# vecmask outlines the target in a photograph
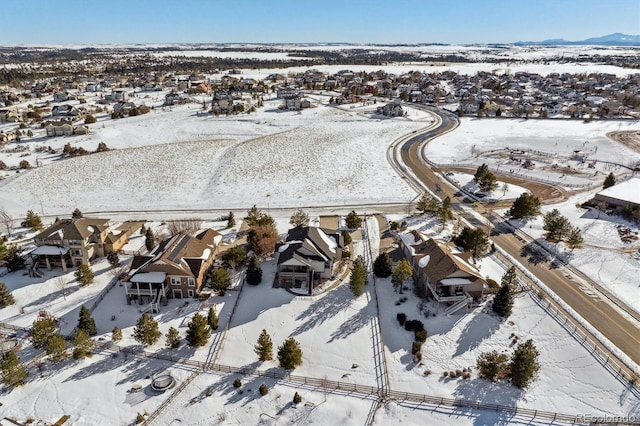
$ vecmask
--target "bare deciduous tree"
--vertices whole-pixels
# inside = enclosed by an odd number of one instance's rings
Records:
[[[13,229],[13,219],[7,212],[4,207],[0,207],[0,223],[4,229],[8,237],[10,236]]]
[[[64,300],[66,300],[66,296],[67,290],[69,283],[65,278],[64,276],[58,276],[60,277],[56,278],[55,283],[56,287],[62,291],[63,296]]]
[[[182,232],[186,232],[190,233],[199,230],[202,223],[202,219],[194,217],[193,218],[177,219],[171,221],[167,223],[168,229],[173,236]]]

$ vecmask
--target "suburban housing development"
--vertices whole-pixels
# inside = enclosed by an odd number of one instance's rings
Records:
[[[168,44],[75,48],[0,46],[0,348],[1,361],[0,424],[367,424],[636,424],[640,399],[640,305],[636,280],[640,267],[640,65],[637,45],[533,45]]]

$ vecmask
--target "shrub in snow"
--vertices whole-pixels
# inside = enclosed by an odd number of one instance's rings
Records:
[[[426,342],[428,335],[426,330],[418,330],[420,331],[415,331],[414,334],[415,341],[423,343]]]
[[[422,345],[422,343],[417,341],[414,341],[412,344],[412,351],[411,353],[415,355],[418,352],[420,352]]]
[[[302,400],[301,396],[300,396],[296,391],[293,398],[293,403],[295,404],[299,404]]]
[[[268,394],[269,391],[266,385],[265,384],[261,384],[259,388],[259,393],[263,396],[267,394]]]
[[[414,362],[421,362],[422,358],[422,354],[419,350],[415,355],[414,353]]]
[[[236,388],[240,388],[241,386],[241,380],[239,379],[235,379],[233,383],[233,387]]]
[[[449,376],[449,372],[448,371],[444,371],[443,373],[443,377],[447,377]]]

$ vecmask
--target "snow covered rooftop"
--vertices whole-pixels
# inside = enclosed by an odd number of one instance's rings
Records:
[[[617,199],[629,202],[636,204],[640,204],[640,178],[633,178],[603,190],[596,194]]]
[[[129,279],[130,282],[139,283],[161,283],[165,281],[166,276],[166,272],[147,272],[143,273],[138,273],[133,276]]]
[[[430,260],[430,255],[426,255],[419,260],[418,264],[420,268],[422,268],[426,267]]]
[[[66,254],[69,250],[68,248],[64,247],[49,245],[43,245],[35,248],[30,254],[37,255],[62,255]]]

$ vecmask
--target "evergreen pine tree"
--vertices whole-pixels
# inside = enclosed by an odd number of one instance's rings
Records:
[[[18,247],[17,243],[9,245],[7,253],[4,259],[7,268],[9,272],[13,272],[23,268],[25,263],[23,256],[21,254],[22,250]]]
[[[33,322],[31,333],[32,343],[33,347],[37,349],[46,348],[49,340],[54,334],[56,330],[57,326],[55,319],[51,317],[44,317],[38,319]]]
[[[347,228],[352,229],[356,229],[360,227],[361,225],[362,219],[358,216],[356,212],[352,210],[346,217],[345,220],[345,224]]]
[[[269,335],[265,329],[263,329],[257,341],[257,343],[254,347],[254,351],[259,357],[259,361],[268,361],[273,359],[273,344]]]
[[[385,278],[389,277],[392,273],[392,260],[387,252],[382,252],[375,260],[373,266],[373,271],[376,277]]]
[[[413,269],[410,263],[405,259],[401,259],[396,265],[392,273],[392,283],[394,287],[399,289],[399,293],[402,294],[404,282],[411,277],[413,273]]]
[[[262,269],[259,261],[257,256],[252,256],[249,261],[246,273],[246,279],[247,283],[252,285],[256,285],[260,283],[262,279]]]
[[[179,332],[174,326],[170,327],[166,335],[165,334],[166,340],[165,346],[170,349],[173,349],[179,347],[180,343],[180,337]]]
[[[95,347],[95,342],[85,330],[78,328],[75,333],[73,341],[75,347],[73,351],[73,358],[76,359],[82,358],[86,356],[90,356],[92,351]]]
[[[580,228],[576,226],[573,226],[568,233],[567,239],[567,243],[571,249],[580,248],[584,241]]]
[[[605,179],[603,185],[603,189],[606,189],[616,184],[616,180],[615,176],[612,171]]]
[[[444,222],[448,221],[453,219],[453,213],[451,209],[451,201],[450,197],[447,196],[443,201],[441,206],[438,211],[438,214],[441,221]]]
[[[9,387],[15,387],[23,385],[28,377],[28,373],[24,366],[20,362],[20,360],[15,353],[11,351],[7,351],[2,356],[0,363],[0,368],[2,375],[2,382]]]
[[[0,239],[0,261],[1,261],[6,257],[8,253],[8,249],[5,243],[5,238],[7,237],[2,236]]]
[[[494,298],[492,308],[495,313],[502,317],[507,317],[511,314],[514,300],[514,293],[517,288],[517,277],[515,268],[513,266],[506,271],[501,280],[501,286]]]
[[[63,360],[66,354],[67,346],[66,341],[62,335],[55,333],[50,338],[47,343],[46,350],[47,355],[49,355],[52,362],[57,364]]]
[[[217,330],[219,325],[219,321],[216,310],[215,306],[212,305],[209,309],[207,317],[207,323],[209,326],[211,330]]]
[[[145,232],[145,246],[147,250],[147,251],[151,251],[154,248],[155,244],[154,234],[151,228],[147,228]]]
[[[93,336],[97,334],[97,331],[94,319],[92,318],[91,313],[88,308],[83,305],[81,308],[79,315],[79,319],[78,323],[77,328],[85,331],[88,335]]]
[[[300,209],[294,213],[290,218],[290,219],[289,223],[295,227],[298,226],[308,226],[310,219],[308,214],[301,209]]]
[[[117,343],[119,341],[122,339],[122,333],[121,329],[116,326],[115,326],[112,331],[112,341]]]
[[[538,214],[540,210],[540,202],[538,198],[528,192],[524,192],[514,201],[509,211],[510,216],[515,219],[519,219],[534,216]]]
[[[31,210],[28,210],[25,221],[24,223],[25,227],[29,228],[34,231],[39,231],[43,229],[43,225],[40,216]]]
[[[349,286],[354,295],[358,297],[364,293],[366,282],[366,269],[363,256],[358,256],[354,262],[352,267],[350,280],[349,282]]]
[[[231,228],[235,226],[236,224],[236,222],[234,214],[232,211],[230,211],[228,217],[227,228]]]
[[[480,377],[484,378],[493,382],[505,377],[508,371],[508,366],[509,358],[504,354],[499,353],[498,351],[494,350],[494,351],[482,353],[476,361],[476,365]]]
[[[134,327],[134,339],[138,342],[142,344],[148,345],[152,345],[156,343],[161,336],[161,332],[159,331],[158,324],[149,314],[143,313],[139,319],[137,323],[136,327]]]
[[[302,352],[299,343],[292,337],[285,340],[285,341],[282,345],[278,347],[278,358],[280,366],[281,367],[287,370],[293,370],[298,366],[302,364]]]
[[[12,294],[4,282],[0,281],[0,309],[1,309],[7,306],[15,304],[15,300]]]
[[[511,359],[509,376],[512,384],[521,388],[526,388],[536,377],[539,370],[540,366],[537,360],[539,354],[531,339],[530,339],[523,343],[518,344]]]
[[[189,345],[195,347],[200,347],[206,345],[211,334],[211,330],[207,323],[207,319],[203,315],[196,313],[192,318],[188,325],[186,339]]]
[[[554,209],[543,216],[543,229],[547,231],[546,238],[548,240],[557,242],[562,240],[566,236],[570,230],[571,226],[567,218],[561,215],[558,209]]]
[[[112,268],[117,268],[120,264],[120,262],[119,257],[117,253],[113,251],[110,251],[107,255],[107,260],[108,262]]]
[[[293,398],[293,403],[296,404],[300,404],[298,403],[302,402],[302,398],[296,391]]]
[[[231,285],[231,281],[228,272],[225,268],[219,268],[214,270],[213,270],[210,276],[211,283],[210,284],[211,287],[222,295],[224,295],[226,291]]]
[[[139,234],[142,235],[146,235],[146,228],[144,224],[145,223],[143,223],[140,229]]]
[[[89,265],[83,263],[79,265],[77,269],[74,273],[76,280],[83,286],[93,283],[94,279],[94,275]]]

